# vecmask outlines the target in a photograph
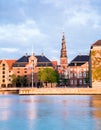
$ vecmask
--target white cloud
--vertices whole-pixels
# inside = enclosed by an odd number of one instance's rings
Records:
[[[44,39],[46,36],[42,33],[41,32],[39,28],[37,26],[36,22],[33,20],[28,20],[23,23],[17,24],[11,24],[1,25],[0,28],[0,42],[1,40],[0,44],[3,42],[7,42],[11,43],[10,42],[14,44],[17,43],[19,44],[20,42],[20,45],[25,43],[28,44],[29,44],[29,43],[32,39],[35,40],[37,38]]]
[[[16,52],[20,49],[16,48],[0,48],[1,51],[5,52],[14,53],[12,52]]]
[[[98,10],[95,7],[95,6],[91,0],[78,0],[80,1],[74,0],[43,0],[43,3],[46,4],[50,4],[54,6],[59,9],[61,9],[63,16],[63,18],[62,18],[64,21],[65,25],[71,26],[75,27],[73,26],[84,26],[88,25],[89,27],[89,25],[93,28],[95,29],[100,27],[101,19],[100,14],[98,14]]]

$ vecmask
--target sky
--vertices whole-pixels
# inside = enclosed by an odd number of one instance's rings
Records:
[[[67,52],[69,63],[76,56],[80,54],[84,55],[89,53],[91,45],[98,40],[101,39],[101,0],[0,0],[0,59],[18,59],[27,53],[31,56],[32,50],[32,45],[33,47],[33,52],[37,55],[41,55],[42,53],[51,60],[56,60],[59,62],[61,48],[62,38],[63,33],[64,31],[66,42]]]

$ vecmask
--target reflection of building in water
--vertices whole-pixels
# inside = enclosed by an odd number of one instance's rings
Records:
[[[10,117],[11,119],[12,111],[11,109],[10,109],[13,103],[12,100],[7,99],[9,98],[4,99],[6,98],[2,99],[2,102],[0,99],[1,104],[0,102],[0,121],[5,121],[9,120]]]
[[[28,119],[33,119],[33,120],[37,118],[37,114],[36,105],[36,99],[31,96],[30,96],[28,100],[25,100],[27,108],[26,115]]]
[[[94,108],[93,112],[92,110],[92,115],[96,118],[100,118],[101,120],[101,95],[95,95],[93,96],[92,97],[91,104],[92,108]]]

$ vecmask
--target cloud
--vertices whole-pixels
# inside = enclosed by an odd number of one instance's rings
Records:
[[[24,43],[29,44],[30,41],[32,40],[36,40],[38,38],[43,39],[45,38],[45,34],[43,34],[37,26],[36,22],[33,20],[28,20],[23,23],[17,24],[11,24],[13,23],[9,24],[1,25],[0,28],[0,44],[3,42],[7,42],[11,44],[11,43],[14,44],[18,43],[19,44],[20,42],[20,45],[24,45],[26,44]]]
[[[6,52],[13,53],[19,51],[19,49],[17,48],[0,48],[1,51]]]
[[[93,0],[94,1],[88,0],[79,0],[79,2],[76,0],[71,0],[73,1],[69,0],[43,0],[43,3],[46,4],[50,4],[57,8],[61,10],[62,14],[62,18],[60,18],[64,20],[64,24],[66,24],[63,26],[72,26],[70,27],[74,26],[72,27],[83,26],[89,26],[89,25],[94,29],[96,29],[100,27],[101,20],[100,13],[99,14],[97,7],[96,9],[95,3],[97,3],[97,2]]]

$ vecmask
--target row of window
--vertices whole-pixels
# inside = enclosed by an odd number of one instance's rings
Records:
[[[5,79],[3,79],[2,82],[5,83]],[[11,79],[8,80],[11,81]]]
[[[81,80],[81,78],[77,83],[77,80],[70,80],[70,84],[72,85],[76,85],[79,84],[79,85],[86,84],[86,83],[85,79]]]
[[[73,71],[86,71],[88,69],[86,68],[71,68],[68,70]]]
[[[70,78],[77,77],[79,78],[84,77],[86,78],[87,74],[86,72],[82,73],[70,73],[69,76]]]
[[[20,73],[20,71],[17,71],[17,73]],[[27,73],[27,71],[24,71],[24,73]]]

